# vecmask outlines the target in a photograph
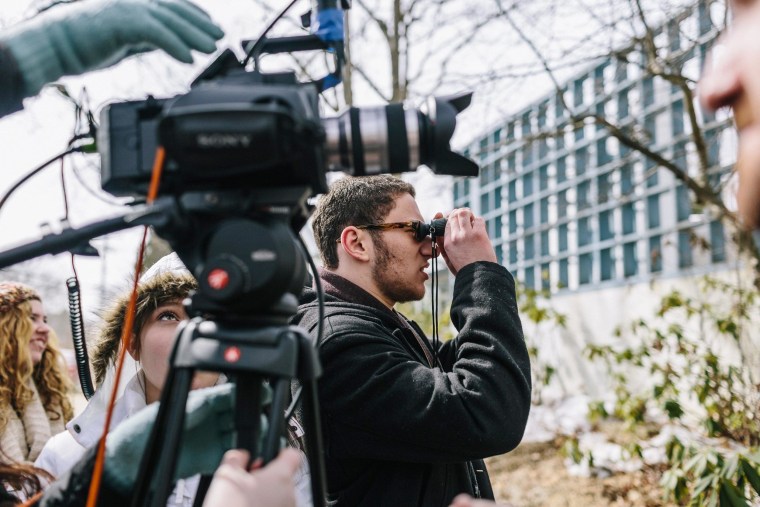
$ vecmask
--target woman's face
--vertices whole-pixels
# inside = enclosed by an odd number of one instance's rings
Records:
[[[42,303],[37,300],[31,300],[30,304],[32,311],[31,320],[32,318],[32,335],[29,344],[31,358],[33,365],[39,364],[46,349],[49,337],[50,328],[47,324],[47,317]]]
[[[139,338],[140,344],[139,353],[132,355],[136,360],[140,361],[146,380],[146,400],[149,404],[159,399],[169,370],[169,357],[173,348],[176,329],[180,321],[188,318],[184,308],[179,301],[164,304],[156,308],[148,317],[142,328]],[[203,372],[197,372],[193,378],[192,389],[211,386],[215,384],[219,373]]]

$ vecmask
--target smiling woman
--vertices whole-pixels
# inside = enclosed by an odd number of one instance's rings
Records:
[[[2,282],[0,288],[0,459],[4,463],[31,463],[36,459],[48,439],[63,429],[65,424],[72,416],[72,407],[66,393],[69,386],[61,355],[57,348],[52,330],[47,325],[43,304],[36,291],[25,285],[14,282]]]

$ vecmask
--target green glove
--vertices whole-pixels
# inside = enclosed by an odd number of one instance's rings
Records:
[[[74,75],[107,67],[128,56],[161,48],[177,60],[187,63],[193,62],[191,49],[211,54],[216,48],[215,44],[224,34],[205,12],[186,0],[86,0],[52,9],[3,33],[0,40],[13,54],[25,85],[25,96],[34,95],[47,83],[66,75]]]
[[[174,479],[183,478],[201,473],[210,474],[216,470],[225,452],[233,447],[234,419],[234,384],[224,384],[219,386],[190,392],[187,404],[180,452]],[[110,433],[107,440],[104,480],[117,491],[128,492],[133,488],[136,481],[141,460],[158,411],[158,403],[153,403],[125,421]],[[271,399],[271,392],[267,385],[262,385],[262,403],[268,403]],[[265,435],[268,427],[266,417],[261,415],[261,435]]]

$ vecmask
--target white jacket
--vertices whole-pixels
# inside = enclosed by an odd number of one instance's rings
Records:
[[[55,477],[65,474],[75,465],[84,454],[86,449],[96,445],[102,433],[105,422],[105,405],[111,390],[100,388],[82,413],[70,421],[66,426],[67,431],[61,432],[50,439],[35,462],[35,466],[45,470]],[[117,400],[111,420],[111,430],[146,406],[142,375],[141,371],[133,376],[127,384],[122,396]],[[167,503],[170,506],[192,507],[200,476],[196,476],[179,480]]]
[[[55,477],[65,474],[75,465],[84,454],[86,449],[96,444],[102,434],[105,421],[105,409],[110,392],[105,385],[98,390],[82,413],[70,421],[66,426],[67,430],[56,435],[49,440],[34,463],[36,467],[46,470]],[[138,372],[128,382],[121,397],[117,399],[111,421],[111,430],[146,406],[142,372]],[[197,475],[192,477],[178,480],[177,484],[168,501],[166,506],[175,506],[192,507],[201,476]],[[302,464],[294,480],[296,487],[297,507],[312,507],[310,475],[308,464],[304,456]]]

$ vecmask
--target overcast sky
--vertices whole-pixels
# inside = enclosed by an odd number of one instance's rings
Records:
[[[46,89],[37,97],[28,99],[22,112],[0,119],[0,143],[3,161],[0,188],[3,192],[22,176],[45,160],[63,151],[72,133],[74,120],[72,104],[52,89]],[[129,59],[110,69],[61,80],[72,96],[80,98],[86,87],[89,107],[98,113],[105,104],[115,101],[144,98],[149,94],[165,97],[184,92],[195,75],[211,61],[212,57],[197,54],[194,66],[181,64],[158,52]],[[0,212],[0,249],[33,240],[41,236],[40,224],[49,222],[55,230],[64,214],[59,165],[48,168],[18,191]],[[102,289],[123,288],[132,270],[140,231],[132,230],[93,242],[106,254],[98,259],[78,258],[77,263],[85,293],[84,303],[89,315],[94,312]],[[477,90],[474,105],[461,116],[455,140],[459,147],[503,118],[550,89],[547,80],[539,75],[528,81],[529,86],[518,89],[504,84],[484,85]],[[113,204],[113,198],[99,191],[98,156],[75,156],[65,160],[65,173],[69,195],[71,224],[78,226],[124,211],[125,207]],[[239,48],[239,40],[256,38],[272,15],[252,0],[197,0],[228,33],[218,46]],[[496,56],[518,63],[529,60],[525,49],[520,50],[502,25],[485,33],[480,46],[465,47],[458,60],[487,66]],[[448,211],[451,202],[447,178],[434,176],[425,168],[412,175],[423,216],[431,216],[437,211]],[[53,258],[47,257],[28,265],[14,268],[44,277],[45,285],[61,286],[61,290],[48,295],[48,304],[54,309],[62,308],[65,300],[64,281],[72,273],[68,254]],[[572,35],[585,25],[572,21],[583,15],[577,0],[564,11],[555,12],[544,26],[532,27],[542,33]],[[0,4],[0,26],[12,25],[34,13],[33,7],[49,3],[29,0],[2,0]],[[368,69],[382,76],[387,74],[382,44],[373,44],[370,40],[351,49],[369,63]],[[382,101],[358,80],[356,88],[357,105],[377,105]],[[443,42],[448,34],[433,30],[434,35],[443,39],[430,39],[434,55],[443,54],[456,44]],[[451,16],[465,18],[468,2],[450,2],[450,6],[462,7]],[[282,23],[279,33],[296,33],[292,21]],[[463,63],[449,67],[453,75],[467,71]],[[300,2],[293,11],[294,16],[304,11],[308,2]],[[600,6],[613,4],[599,0]],[[268,2],[277,6],[284,2]]]
[[[73,131],[74,115],[72,105],[55,90],[45,89],[39,96],[26,100],[24,111],[0,119],[0,145],[3,149],[0,191],[4,192],[17,180],[44,161],[63,151]],[[91,109],[98,111],[106,104],[114,101],[143,98],[149,94],[168,96],[183,92],[195,75],[211,61],[211,57],[197,53],[195,65],[183,65],[157,52],[132,58],[110,69],[61,80],[73,97],[80,98],[85,87]],[[64,211],[59,163],[36,176],[15,193],[0,212],[0,248],[6,248],[37,239],[42,235],[40,225],[47,222],[53,230],[59,230]],[[134,229],[92,242],[105,254],[98,258],[77,257],[77,266],[84,292],[83,300],[88,318],[97,311],[101,290],[122,290],[132,271],[141,231]],[[74,156],[66,159],[64,172],[67,184],[71,225],[78,226],[123,212],[126,208],[114,203],[115,199],[99,190],[98,156]],[[229,46],[238,47],[240,38],[254,38],[264,28],[265,13],[257,11],[250,0],[228,0],[218,2],[198,1],[225,30],[227,35],[219,45],[219,49]],[[4,278],[31,275],[34,282],[55,289],[45,291],[49,312],[65,308],[65,279],[72,275],[69,254],[54,256],[47,256],[31,263],[15,266],[10,274],[0,274]],[[33,12],[30,0],[0,1],[0,20],[3,26],[13,25]],[[447,196],[441,196],[439,182],[423,183],[420,184],[423,213],[427,216],[446,206]]]

